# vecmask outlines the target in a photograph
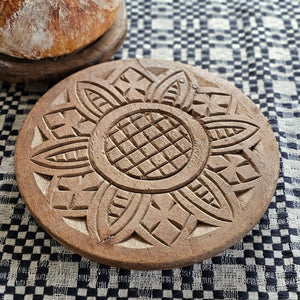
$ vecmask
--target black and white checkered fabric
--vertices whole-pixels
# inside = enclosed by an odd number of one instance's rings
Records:
[[[17,135],[28,113],[39,98],[49,88],[51,84],[12,84],[0,82],[0,241],[0,299],[96,299],[128,299],[272,299],[299,299],[300,295],[300,94],[300,0],[164,0],[156,1],[128,0],[129,30],[126,41],[113,59],[144,57],[168,59],[199,66],[219,74],[233,83],[254,101],[268,119],[275,133],[281,151],[281,170],[276,192],[264,217],[245,238],[220,255],[189,267],[165,271],[133,271],[114,268],[95,263],[70,252],[56,242],[39,227],[31,216],[19,194],[15,178],[14,165],[14,151]]]

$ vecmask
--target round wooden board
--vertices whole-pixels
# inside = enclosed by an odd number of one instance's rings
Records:
[[[38,60],[21,59],[13,57],[0,53],[0,80],[12,82],[54,81],[57,81],[77,71],[95,64],[109,60],[121,46],[126,38],[127,30],[127,14],[125,0],[121,0],[121,5],[113,23],[107,32],[96,41],[88,46],[73,53],[63,56]]]
[[[109,62],[88,68],[69,77],[56,85],[41,98],[30,113],[23,126],[18,138],[15,161],[17,179],[20,191],[29,209],[39,224],[56,239],[71,250],[98,262],[119,267],[138,269],[168,269],[192,264],[216,255],[237,242],[260,220],[267,208],[274,193],[278,177],[279,165],[279,153],[274,135],[266,119],[251,100],[229,83],[204,70],[174,62],[144,59]]]

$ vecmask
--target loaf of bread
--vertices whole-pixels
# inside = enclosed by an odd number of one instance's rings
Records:
[[[111,26],[120,4],[120,0],[0,0],[0,52],[12,56],[30,59],[38,59],[58,56],[70,53],[93,42],[98,38]]]

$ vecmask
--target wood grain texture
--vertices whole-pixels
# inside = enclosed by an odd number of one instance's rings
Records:
[[[73,53],[67,55],[37,60],[21,59],[6,55],[0,53],[0,79],[5,81],[14,82],[50,81],[57,81],[79,70],[95,64],[109,60],[113,55],[121,46],[126,38],[127,30],[127,13],[124,0],[122,0],[121,4],[114,21],[112,25],[105,34],[96,41],[88,46],[78,50]]]
[[[95,66],[77,73],[59,83],[40,99],[26,120],[20,133],[16,148],[16,172],[19,188],[28,207],[35,218],[53,237],[75,252],[102,263],[125,268],[144,269],[167,269],[191,264],[213,256],[231,246],[246,234],[259,220],[267,208],[275,190],[279,167],[279,153],[274,135],[264,116],[248,98],[230,84],[201,69],[177,63],[143,59],[111,62]]]

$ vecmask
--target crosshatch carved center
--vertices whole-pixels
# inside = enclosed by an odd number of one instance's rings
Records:
[[[115,109],[100,120],[91,138],[89,145],[89,155],[91,163],[97,172],[115,185],[130,191],[137,191],[150,193],[169,192],[192,181],[203,169],[210,151],[208,137],[206,132],[200,123],[188,114],[177,108],[157,103],[133,103]]]
[[[106,143],[106,155],[111,164],[121,171],[134,178],[152,180],[166,178],[181,170],[188,162],[191,156],[192,148],[192,142],[189,134],[185,128],[180,122],[168,115],[156,112],[147,112],[143,113],[136,113],[125,118],[119,122],[109,131]]]

